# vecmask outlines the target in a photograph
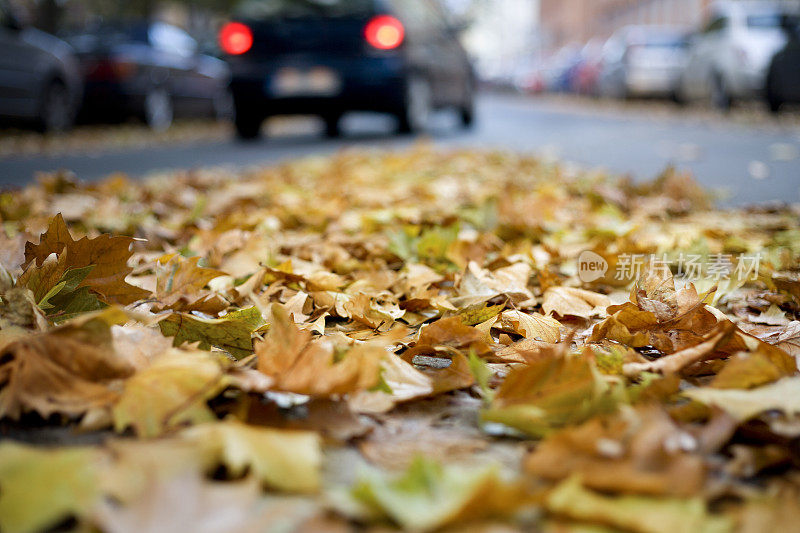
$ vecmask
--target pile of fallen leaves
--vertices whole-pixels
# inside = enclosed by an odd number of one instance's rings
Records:
[[[420,147],[407,153],[349,153],[240,172],[208,170],[177,173],[139,182],[118,175],[98,183],[80,184],[64,173],[44,177],[37,186],[0,194],[0,433],[0,530],[10,532],[86,527],[107,531],[302,531],[392,526],[417,531],[472,528],[628,530],[642,532],[795,530],[800,519],[800,321],[800,225],[797,208],[717,211],[690,178],[670,170],[648,184],[575,171],[508,153],[443,153]],[[638,270],[624,268],[624,257],[667,258]],[[675,266],[682,253],[707,266],[690,274]],[[740,257],[759,257],[757,268],[735,272]],[[578,258],[588,254],[596,268],[586,277]],[[718,268],[721,256],[733,258],[727,270]]]

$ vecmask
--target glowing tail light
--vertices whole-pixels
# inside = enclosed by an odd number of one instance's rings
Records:
[[[251,30],[247,25],[236,22],[231,22],[223,26],[219,34],[219,43],[224,52],[231,55],[240,55],[245,53],[251,49],[253,44],[253,35]]]
[[[405,36],[405,30],[403,25],[399,20],[394,17],[386,15],[379,15],[370,20],[365,28],[365,37],[367,41],[372,47],[382,50],[390,50],[395,49],[401,45]]]

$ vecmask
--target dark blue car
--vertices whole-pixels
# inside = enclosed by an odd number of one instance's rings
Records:
[[[339,136],[341,116],[348,111],[374,111],[390,113],[397,117],[399,130],[406,132],[423,130],[432,110],[446,108],[457,109],[462,123],[467,126],[473,122],[474,75],[470,62],[458,39],[458,30],[449,24],[437,3],[427,0],[252,0],[240,4],[233,20],[221,29],[219,37],[232,71],[231,87],[235,105],[236,129],[241,139],[258,137],[263,120],[272,115],[311,114],[322,116],[328,136]]]

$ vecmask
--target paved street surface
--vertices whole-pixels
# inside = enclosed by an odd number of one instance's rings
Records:
[[[723,191],[723,206],[775,201],[800,202],[800,127],[790,124],[778,125],[763,121],[750,125],[694,111],[660,113],[648,111],[648,105],[606,108],[601,105],[509,95],[487,94],[479,98],[477,126],[471,131],[460,130],[451,116],[442,114],[435,119],[430,136],[435,145],[447,147],[497,148],[533,152],[615,172],[630,173],[635,179],[651,179],[670,163],[692,171],[704,186]],[[313,122],[299,123],[295,129],[252,143],[229,140],[146,148],[118,149],[94,155],[21,156],[0,159],[0,187],[23,185],[31,180],[36,171],[70,168],[82,179],[96,179],[120,170],[136,177],[161,170],[222,165],[252,165],[274,162],[305,155],[333,152],[351,146],[401,148],[415,142],[415,138],[392,135],[392,120],[382,116],[354,115],[345,121],[346,136],[338,140],[323,139]],[[665,104],[654,103],[659,110]]]

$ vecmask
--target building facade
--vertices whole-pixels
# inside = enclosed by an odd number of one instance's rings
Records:
[[[542,35],[548,49],[556,49],[571,43],[583,43],[594,37],[606,38],[619,28],[632,24],[651,24],[668,25],[693,28],[700,24],[711,0],[541,0],[541,19]]]

